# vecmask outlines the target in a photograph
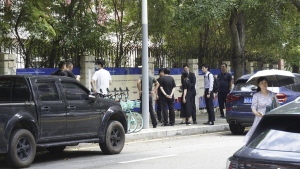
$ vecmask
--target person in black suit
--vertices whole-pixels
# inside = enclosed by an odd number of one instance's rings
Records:
[[[191,103],[192,107],[192,110],[191,115],[192,113],[193,124],[197,124],[196,117],[196,108],[195,101],[196,91],[195,87],[196,81],[196,77],[194,73],[190,72],[189,67],[186,63],[184,66],[183,64],[183,67],[184,71],[188,73],[188,79],[190,82],[190,86],[192,97],[192,101],[191,99],[192,105]],[[183,81],[183,79],[180,80]]]
[[[75,76],[72,71],[73,69],[73,64],[71,62],[67,62],[66,64],[66,68],[65,71],[67,74],[67,76],[75,79],[79,81],[80,77],[80,75]]]
[[[157,115],[158,121],[162,123],[163,121],[162,110],[163,112],[162,105],[162,101],[161,97],[163,96],[160,89],[157,89],[156,97],[157,101]],[[158,73],[159,73],[159,78],[157,80],[159,84],[161,84],[161,80],[164,75],[165,77],[164,70],[165,69],[161,68]]]
[[[227,65],[226,63],[222,63],[221,66],[221,72],[218,76],[217,78],[219,86],[218,93],[218,100],[220,112],[220,116],[221,118],[225,118],[224,109],[224,104],[225,106],[227,96],[231,90],[232,86],[232,76],[227,70]]]
[[[61,76],[68,76],[66,72],[65,73],[66,66],[66,62],[62,61],[60,61],[58,65],[59,68],[60,69],[54,72],[50,74],[52,75]]]

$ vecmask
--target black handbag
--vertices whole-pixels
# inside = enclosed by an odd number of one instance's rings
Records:
[[[272,101],[271,105],[266,107],[266,109],[265,113],[267,113],[276,108],[280,105],[279,104],[275,98],[276,97],[272,97]]]

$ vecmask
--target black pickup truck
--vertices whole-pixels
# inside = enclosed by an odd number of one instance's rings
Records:
[[[78,145],[80,143],[98,143],[101,149],[104,154],[117,154],[121,152],[125,143],[125,134],[127,131],[127,124],[125,115],[119,103],[114,101],[97,97],[91,94],[87,88],[73,78],[58,76],[32,76],[10,75],[0,76],[0,154],[4,154],[4,158],[9,165],[13,167],[28,167],[33,161],[35,157],[37,147],[43,147],[52,152],[62,152],[68,146]]]

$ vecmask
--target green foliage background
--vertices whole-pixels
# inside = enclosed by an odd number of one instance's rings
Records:
[[[280,59],[285,59],[288,66],[295,72],[299,72],[299,52],[300,19],[297,4],[300,4],[299,0],[173,0],[148,1],[148,9],[150,49],[150,56],[156,58],[156,67],[181,67],[182,64],[187,63],[187,59],[198,59],[200,67],[202,63],[208,63],[213,68],[219,67],[220,63],[225,60],[232,61],[235,56],[234,52],[233,37],[229,24],[233,9],[239,14],[243,14],[243,23],[245,34],[245,42],[242,53],[244,57],[241,62],[257,61],[257,70],[261,67],[263,63],[275,64]],[[80,66],[80,58],[88,54],[92,54],[109,61],[111,66],[120,67],[127,67],[130,54],[135,53],[136,62],[141,62],[141,41],[142,37],[141,12],[141,0],[135,0],[71,0],[69,4],[64,0],[21,0],[12,1],[10,5],[3,2],[0,7],[0,40],[1,50],[9,48],[21,48],[20,53],[25,61],[24,67],[54,67],[61,59],[74,61],[75,66]],[[103,25],[97,22],[101,15],[97,12],[101,8],[106,10],[106,21]]]

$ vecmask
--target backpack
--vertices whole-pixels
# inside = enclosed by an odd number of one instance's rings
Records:
[[[214,93],[217,93],[219,89],[219,84],[216,77],[212,74],[214,79],[213,90]],[[209,74],[211,74],[210,72],[208,75],[208,81],[209,79]]]

